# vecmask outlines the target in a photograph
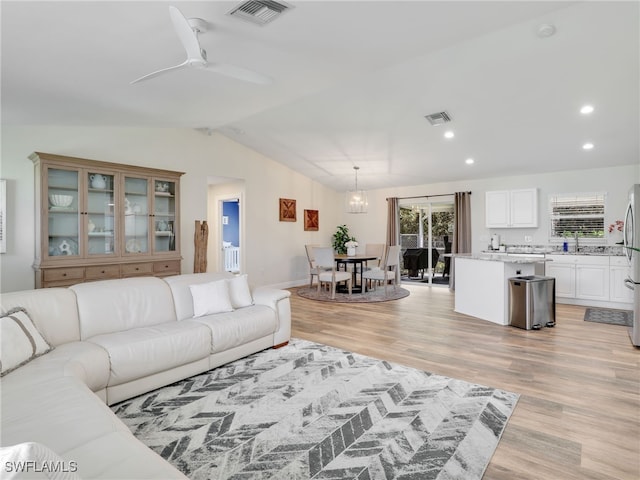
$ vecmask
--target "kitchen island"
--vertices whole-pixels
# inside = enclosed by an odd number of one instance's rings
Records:
[[[520,276],[535,275],[535,264],[546,260],[542,257],[529,257],[487,254],[454,254],[455,270],[455,311],[464,314],[502,325],[509,325],[509,278]]]

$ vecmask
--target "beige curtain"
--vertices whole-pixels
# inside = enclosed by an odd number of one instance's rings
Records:
[[[399,244],[399,201],[397,197],[387,198],[388,209],[387,230],[386,242],[389,246]]]
[[[390,246],[399,244],[399,235],[400,231],[399,216],[399,199],[396,197],[387,198],[388,213],[387,226],[387,233],[386,240],[387,246]],[[401,273],[400,268],[396,268],[396,284],[400,284]]]
[[[472,249],[471,244],[471,211],[470,202],[471,192],[456,192],[454,196],[454,237],[452,247],[452,253],[471,253]],[[455,259],[451,261],[449,286],[453,291],[455,284]]]

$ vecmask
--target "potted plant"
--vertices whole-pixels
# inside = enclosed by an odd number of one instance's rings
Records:
[[[339,225],[337,229],[332,238],[332,246],[337,254],[347,254],[347,247],[346,243],[351,241],[355,242],[357,240],[350,235],[347,225]]]

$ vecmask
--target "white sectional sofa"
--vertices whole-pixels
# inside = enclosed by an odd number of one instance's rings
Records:
[[[112,412],[108,406],[267,348],[285,345],[290,339],[291,315],[288,291],[268,288],[249,289],[246,277],[236,277],[227,273],[202,273],[163,278],[144,277],[83,283],[67,288],[54,288],[7,293],[1,296],[2,314],[19,307],[24,308],[44,339],[54,349],[5,374],[1,380],[0,478],[22,476],[16,470],[15,460],[35,460],[23,457],[44,452],[60,460],[63,478],[156,479],[185,478],[180,472],[137,440]],[[230,310],[211,314],[202,311],[202,301],[214,310]],[[223,295],[218,287],[230,288],[226,299],[213,297]],[[46,472],[30,472],[48,478]]]

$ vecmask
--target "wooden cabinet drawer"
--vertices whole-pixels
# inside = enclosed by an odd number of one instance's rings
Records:
[[[153,263],[149,262],[149,263],[123,264],[121,267],[122,277],[132,276],[153,275]]]
[[[45,282],[51,282],[81,280],[84,278],[85,268],[83,267],[72,267],[68,268],[50,269],[43,270],[43,278]]]
[[[89,280],[120,278],[120,265],[103,265],[101,266],[92,266],[86,267],[85,278]]]
[[[180,260],[170,260],[166,261],[154,262],[154,272],[158,274],[164,274],[162,273],[171,274],[176,274],[180,273]]]

